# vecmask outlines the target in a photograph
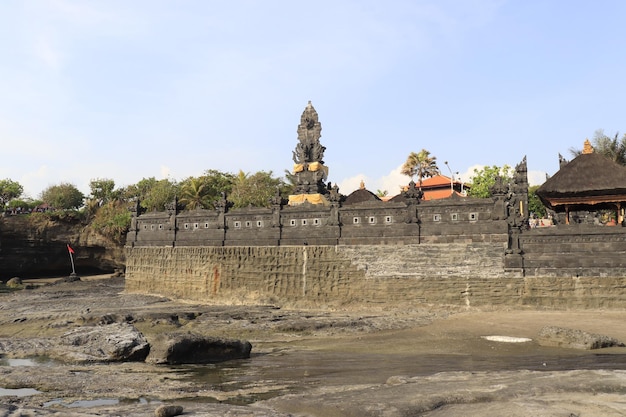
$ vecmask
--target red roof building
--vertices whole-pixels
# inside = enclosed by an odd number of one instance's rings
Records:
[[[466,192],[469,188],[467,185],[460,181],[443,175],[439,175],[428,178],[422,180],[421,188],[424,194],[424,200],[432,200],[448,198],[455,194],[462,197],[466,197]]]

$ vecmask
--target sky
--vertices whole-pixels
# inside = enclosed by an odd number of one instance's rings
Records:
[[[394,196],[409,179],[398,172],[409,153],[427,149],[436,159],[443,174],[469,181],[475,167],[516,165],[526,156],[531,184],[539,184],[558,170],[558,154],[571,158],[570,148],[578,148],[600,128],[611,136],[626,129],[624,116],[626,37],[623,27],[626,5],[623,0],[375,0],[324,0],[309,2],[286,0],[169,0],[3,0],[0,6],[0,176],[23,184],[26,197],[36,198],[49,186],[71,182],[87,195],[92,179],[113,179],[120,188],[150,177],[180,181],[212,169],[230,173],[272,171],[277,177],[292,169],[300,116],[310,100],[319,114],[329,180],[347,195],[364,182],[369,191],[385,190]]]

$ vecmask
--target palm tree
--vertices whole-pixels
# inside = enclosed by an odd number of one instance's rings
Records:
[[[626,134],[620,139],[618,139],[619,133],[615,134],[614,138],[607,136],[601,128],[595,131],[592,142],[594,151],[605,156],[611,160],[622,165],[626,165]],[[572,147],[569,150],[571,154],[575,157],[581,154],[583,151]]]
[[[204,207],[205,203],[204,201],[208,193],[202,178],[197,178],[191,177],[182,185],[180,203],[185,205],[186,208],[190,210],[196,209]]]
[[[416,175],[418,176],[419,187],[421,189],[423,177],[424,178],[432,177],[439,174],[439,169],[436,163],[436,157],[430,156],[430,152],[423,148],[419,153],[411,152],[401,169],[401,173],[412,178]]]

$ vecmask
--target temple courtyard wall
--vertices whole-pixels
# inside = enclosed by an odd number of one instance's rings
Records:
[[[364,245],[226,246],[126,246],[126,292],[158,294],[167,297],[212,303],[256,303],[318,307],[337,306],[409,306],[446,305],[501,308],[530,306],[542,308],[569,309],[626,308],[626,233],[624,228],[574,225],[524,231],[520,237],[521,250],[517,254],[507,250],[507,235],[494,235],[487,239],[463,241],[457,238],[450,242]]]

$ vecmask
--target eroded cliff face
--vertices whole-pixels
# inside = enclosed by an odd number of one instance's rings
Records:
[[[73,254],[76,272],[79,276],[88,273],[108,273],[124,268],[125,262],[123,244],[115,242],[98,234],[85,224],[77,220],[57,221],[41,218],[34,220],[25,215],[0,217],[0,279],[6,280],[14,276],[25,278],[31,277],[62,276],[72,272],[72,268],[67,245],[71,245],[74,250]]]

